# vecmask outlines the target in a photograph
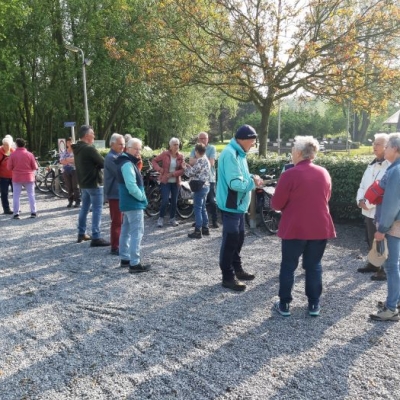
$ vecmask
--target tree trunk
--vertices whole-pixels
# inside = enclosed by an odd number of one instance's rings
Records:
[[[260,108],[261,116],[261,122],[260,131],[258,132],[259,136],[259,156],[266,156],[267,150],[268,128],[270,115],[272,107],[273,101],[272,103],[272,99],[267,98],[264,103],[262,107]]]

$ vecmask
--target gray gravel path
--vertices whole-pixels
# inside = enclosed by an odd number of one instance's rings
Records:
[[[365,264],[366,248],[362,226],[337,225],[338,238],[329,243],[324,257],[324,277],[323,310],[319,319],[307,316],[303,272],[298,269],[291,317],[284,319],[271,310],[272,302],[277,299],[280,241],[276,236],[268,236],[261,228],[247,235],[242,253],[248,270],[257,272],[257,276],[244,293],[233,293],[221,287],[218,263],[221,229],[211,230],[211,236],[198,240],[187,239],[192,221],[185,221],[178,227],[156,228],[154,219],[146,218],[142,255],[153,264],[152,272],[133,276],[118,266],[119,258],[109,255],[109,248],[90,248],[89,243],[75,244],[78,210],[65,208],[66,201],[37,194],[39,219],[28,219],[27,198],[22,199],[22,220],[15,221],[4,215],[0,216],[2,259],[0,270],[0,400],[31,399],[347,399],[400,399],[399,353],[399,323],[370,322],[368,314],[374,311],[376,302],[385,299],[386,283],[371,282],[368,275],[356,273],[356,268]],[[108,209],[104,209],[102,227],[106,238],[109,230]]]

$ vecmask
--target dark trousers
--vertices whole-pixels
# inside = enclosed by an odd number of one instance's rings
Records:
[[[4,213],[5,212],[10,210],[9,200],[8,199],[9,189],[10,185],[12,188],[12,182],[11,178],[0,178],[1,201]]]
[[[80,203],[81,201],[80,195],[80,191],[78,187],[77,177],[76,170],[64,170],[63,175],[65,186],[67,190],[68,194],[68,198],[69,202],[75,201],[76,203]]]
[[[235,271],[242,271],[242,266],[240,253],[244,240],[244,213],[233,213],[221,211],[223,228],[222,241],[220,251],[220,266],[222,273],[222,279],[225,281],[233,280],[235,276]]]
[[[214,223],[217,222],[217,217],[218,219],[217,212],[217,207],[215,197],[215,187],[216,183],[214,182],[210,182],[209,191],[207,195],[207,200],[210,213],[212,222]]]
[[[374,237],[374,235],[376,231],[376,226],[373,218],[365,217],[366,234],[367,238],[368,249],[371,249],[373,243]]]
[[[290,240],[282,240],[282,258],[279,277],[280,286],[279,291],[280,303],[289,304],[292,300],[291,294],[295,279],[294,273],[298,265],[299,259],[302,254],[303,257],[303,268],[305,271],[305,293],[308,298],[309,306],[317,306],[319,303],[319,299],[322,292],[322,267],[321,262],[327,242],[327,240],[301,240],[294,239]]]
[[[123,219],[122,213],[119,208],[119,199],[108,199],[110,216],[111,221],[110,232],[110,236],[111,248],[112,250],[119,249],[119,240],[121,231],[121,227]]]

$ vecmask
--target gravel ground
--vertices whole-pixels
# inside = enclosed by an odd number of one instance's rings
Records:
[[[303,271],[297,270],[291,318],[283,318],[271,310],[272,302],[277,299],[280,241],[276,236],[268,236],[262,228],[247,233],[242,253],[246,269],[258,273],[244,293],[234,293],[221,287],[218,263],[221,229],[211,230],[211,236],[196,241],[186,238],[192,221],[183,221],[179,227],[156,228],[156,220],[146,217],[142,256],[154,266],[151,272],[134,275],[119,267],[118,257],[109,255],[109,248],[90,248],[88,243],[76,244],[77,209],[66,209],[66,201],[37,194],[39,219],[28,219],[27,198],[22,198],[22,220],[15,221],[4,215],[0,215],[1,239],[3,257],[0,269],[0,400],[30,399],[324,399],[400,399],[400,391],[398,323],[372,322],[367,315],[375,310],[376,301],[385,299],[386,283],[371,282],[368,275],[356,273],[356,268],[364,265],[366,250],[363,226],[337,225],[338,238],[329,242],[324,259],[324,288],[321,317],[312,318],[307,315]],[[108,237],[109,224],[108,209],[104,209],[102,231]]]

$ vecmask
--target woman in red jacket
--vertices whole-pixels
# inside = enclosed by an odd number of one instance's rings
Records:
[[[12,186],[12,172],[7,168],[9,157],[14,150],[12,147],[13,141],[10,137],[5,137],[2,141],[2,145],[0,148],[0,179],[1,201],[2,205],[4,214],[13,214],[10,208],[8,197],[9,191],[9,187]]]
[[[294,282],[294,273],[298,265],[299,257],[303,256],[302,266],[305,270],[305,291],[308,298],[308,311],[310,316],[319,316],[320,308],[319,302],[322,291],[322,269],[321,262],[328,239],[336,237],[334,226],[329,211],[328,203],[331,195],[331,177],[325,168],[316,165],[312,162],[319,149],[318,141],[310,136],[297,136],[292,150],[292,159],[294,167],[286,171],[281,175],[272,200],[272,206],[276,211],[283,211],[277,235],[282,239],[282,258],[279,277],[280,283],[279,294],[280,300],[275,305],[275,310],[283,316],[290,316],[291,293]]]
[[[163,152],[152,160],[153,168],[160,173],[160,181],[162,202],[160,209],[160,216],[158,220],[157,226],[162,228],[166,209],[166,208],[170,199],[170,224],[173,226],[178,226],[179,224],[176,220],[176,210],[178,191],[180,184],[180,177],[183,175],[185,166],[184,157],[179,151],[179,139],[173,137],[169,142],[169,149]]]
[[[14,219],[20,219],[19,213],[20,205],[20,196],[23,186],[26,189],[29,201],[31,214],[31,218],[36,218],[35,185],[34,186],[35,176],[35,172],[38,167],[34,155],[25,148],[25,141],[19,137],[16,141],[17,147],[10,157],[8,163],[8,169],[12,171],[13,191],[13,201]]]

